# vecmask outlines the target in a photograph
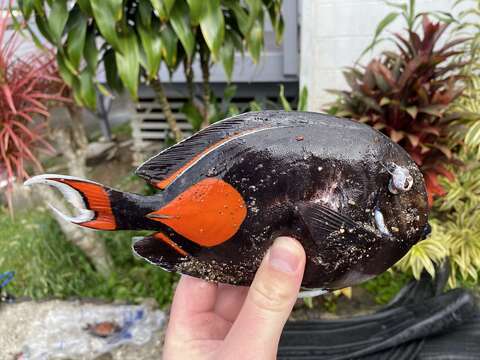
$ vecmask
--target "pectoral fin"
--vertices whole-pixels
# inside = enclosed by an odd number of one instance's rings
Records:
[[[368,229],[352,220],[350,217],[346,216],[319,203],[308,203],[306,202],[299,205],[298,210],[300,216],[309,230],[314,241],[321,242],[331,237],[343,238],[347,240],[365,239],[369,238],[370,239],[381,237],[381,235]]]

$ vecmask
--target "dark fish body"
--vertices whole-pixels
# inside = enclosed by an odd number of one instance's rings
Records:
[[[92,195],[87,194],[80,180],[61,176],[42,175],[43,182],[65,184],[81,193],[85,201],[85,208],[95,214],[69,220],[84,226],[109,230],[124,229],[146,229],[154,231],[154,235],[134,241],[134,252],[162,268],[214,281],[243,285],[249,285],[264,254],[277,236],[285,235],[297,238],[304,246],[307,256],[307,265],[302,285],[307,288],[335,289],[359,283],[385,271],[403,256],[409,248],[423,237],[427,228],[428,208],[424,183],[421,172],[405,151],[384,135],[364,124],[316,113],[267,111],[240,115],[215,124],[153,157],[137,169],[137,173],[161,190],[156,195],[148,197],[116,191],[91,182]],[[103,200],[92,206],[94,196]],[[100,187],[103,195],[94,191],[95,186]]]

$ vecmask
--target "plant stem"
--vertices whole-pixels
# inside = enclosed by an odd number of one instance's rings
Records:
[[[209,112],[208,112],[211,99],[211,90],[209,81],[210,69],[210,51],[200,51],[200,58],[202,75],[203,89],[203,100],[204,106],[203,117],[203,121],[201,125],[201,129],[202,129],[210,125],[209,118]]]
[[[172,111],[162,83],[159,77],[151,80],[151,85],[159,102],[165,117],[174,136],[177,142],[182,141],[183,137],[182,133],[178,126],[176,119]]]
[[[193,79],[194,81],[194,75],[192,66],[192,62],[186,58],[185,57],[184,64],[184,71],[187,83],[187,86],[189,99],[193,104],[194,100],[194,84]]]

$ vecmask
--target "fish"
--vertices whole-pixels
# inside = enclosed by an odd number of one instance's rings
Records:
[[[215,123],[154,156],[138,167],[135,172],[158,190],[154,195],[146,196],[120,191],[95,182],[65,175],[43,174],[28,179],[25,185],[46,184],[57,188],[76,209],[76,215],[63,214],[50,204],[54,212],[65,220],[83,227],[100,230],[150,230],[152,235],[133,238],[132,249],[134,254],[163,269],[215,282],[246,286],[250,285],[265,254],[275,238],[288,235],[300,241],[306,252],[306,266],[301,288],[311,291],[327,291],[355,285],[381,274],[403,257],[414,244],[425,238],[429,231],[427,194],[422,172],[404,149],[383,134],[369,126],[352,120],[311,112],[262,111],[245,113]]]

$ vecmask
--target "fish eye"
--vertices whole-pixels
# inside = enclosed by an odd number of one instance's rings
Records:
[[[409,175],[404,183],[404,191],[406,191],[410,190],[413,185],[413,178],[410,176]]]
[[[410,190],[413,185],[413,178],[409,173],[408,169],[395,165],[395,168],[393,172],[391,172],[391,176],[390,181],[388,187],[389,191],[393,194],[397,194],[400,192],[405,192]]]

